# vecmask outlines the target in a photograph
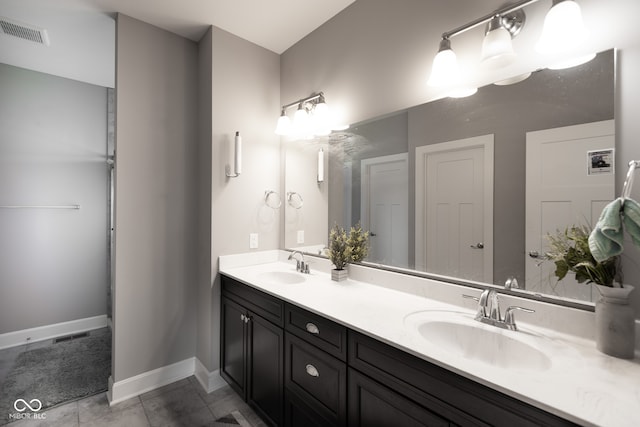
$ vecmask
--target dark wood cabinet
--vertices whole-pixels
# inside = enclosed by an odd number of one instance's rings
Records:
[[[270,425],[294,427],[347,426],[362,427],[413,426],[567,426],[575,424],[363,334],[222,275],[221,331],[221,375],[258,413]]]
[[[382,427],[391,426],[414,427],[428,426],[437,427],[448,427],[453,424],[395,391],[384,386],[349,367],[349,427]]]
[[[281,326],[283,302],[224,277],[221,305],[221,375],[238,394],[242,396],[261,417],[267,423],[274,426],[283,425],[283,368],[284,332]],[[235,290],[238,285],[244,287],[241,298],[237,293],[228,292],[229,287]],[[276,320],[280,325],[275,324],[258,314],[258,311]],[[274,315],[273,311],[279,312],[280,316]]]
[[[233,301],[228,299],[223,296],[221,302],[221,375],[229,384],[242,398],[246,400],[246,385],[247,367],[246,363],[247,347],[246,330],[247,326],[244,320],[247,310],[243,307]]]
[[[285,338],[285,385],[288,391],[304,402],[306,407],[310,408],[333,426],[345,426],[347,417],[347,398],[346,394],[347,378],[347,370],[346,363],[324,352],[287,331]],[[293,405],[289,401],[287,405]]]

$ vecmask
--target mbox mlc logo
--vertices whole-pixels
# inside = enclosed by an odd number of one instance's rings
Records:
[[[18,412],[9,414],[9,419],[15,420],[20,419],[30,419],[39,420],[46,419],[46,413],[38,413],[42,408],[42,402],[38,399],[31,399],[28,403],[25,399],[19,398],[14,403],[13,407]],[[28,410],[31,412],[26,412]]]

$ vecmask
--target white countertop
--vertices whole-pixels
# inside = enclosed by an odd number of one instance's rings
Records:
[[[475,302],[461,298],[462,293],[478,296],[479,290],[418,278],[361,267],[353,268],[353,277],[360,278],[369,275],[385,275],[387,280],[402,291],[353,279],[340,282],[331,281],[326,260],[312,258],[311,274],[305,275],[302,283],[284,284],[268,278],[265,273],[279,271],[297,274],[294,263],[285,260],[287,252],[271,251],[263,253],[253,253],[246,256],[234,255],[220,258],[220,272],[255,288],[313,312],[435,364],[540,408],[582,425],[607,426],[640,426],[640,359],[626,360],[614,358],[597,352],[594,341],[526,323],[527,316],[540,316],[552,310],[556,312],[552,317],[557,321],[565,315],[564,323],[583,319],[585,313],[561,313],[565,308],[537,306],[537,313],[515,313],[520,332],[501,331],[506,334],[542,335],[544,338],[543,346],[537,346],[551,358],[551,366],[544,371],[518,367],[503,368],[455,355],[436,347],[420,336],[410,325],[411,314],[431,310],[455,311],[473,316]],[[518,305],[529,307],[537,303],[521,299]],[[403,288],[400,284],[403,280],[414,283]],[[406,292],[412,286],[421,292]],[[478,327],[490,328],[494,327],[478,323]],[[434,295],[433,299],[426,296],[431,290]]]

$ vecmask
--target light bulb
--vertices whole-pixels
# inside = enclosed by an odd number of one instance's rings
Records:
[[[540,39],[536,46],[536,50],[541,53],[558,53],[570,51],[580,45],[587,37],[587,31],[583,22],[580,7],[574,0],[564,0],[559,3],[555,4],[548,12],[544,20],[543,31]]]
[[[291,123],[289,117],[286,115],[284,110],[283,110],[281,115],[278,120],[277,125],[275,132],[278,135],[285,136],[289,134],[291,130]]]
[[[510,63],[515,59],[515,55],[512,44],[512,37],[508,30],[502,24],[501,17],[497,16],[492,19],[489,25],[489,29],[484,37],[482,45],[482,61],[491,65],[498,67],[504,66]]]
[[[321,97],[320,101],[316,104],[313,110],[313,115],[312,119],[313,121],[314,135],[326,135],[330,134],[331,130],[331,118],[329,109],[328,105],[324,101],[324,97]]]
[[[433,61],[431,74],[427,84],[433,87],[441,87],[450,85],[454,83],[458,77],[459,73],[456,55],[451,48],[449,39],[442,39],[440,43],[440,49]]]

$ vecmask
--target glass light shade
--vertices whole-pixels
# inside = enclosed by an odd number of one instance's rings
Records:
[[[286,114],[282,113],[284,114],[280,116],[278,120],[277,125],[275,132],[278,135],[285,136],[289,134],[291,130],[291,122],[289,118]]]
[[[313,126],[315,135],[326,135],[330,134],[331,130],[331,117],[328,105],[324,102],[320,102],[315,105],[313,112]]]
[[[436,87],[441,87],[450,85],[455,83],[459,73],[456,54],[450,48],[448,49],[440,50],[434,58],[430,77],[427,83],[429,86]]]
[[[453,89],[447,93],[447,96],[453,98],[462,98],[467,97],[473,95],[478,91],[478,87],[466,86],[461,86],[463,87],[458,87],[454,89]]]
[[[295,112],[293,120],[293,125],[296,130],[297,131],[305,129],[308,125],[309,117],[305,109],[304,108],[300,108]]]
[[[583,22],[580,7],[574,0],[565,0],[556,4],[550,9],[545,18],[542,34],[540,39],[536,46],[536,50],[541,53],[559,53],[569,51],[579,46],[587,37],[587,31]]]
[[[584,55],[557,62],[547,68],[554,70],[558,70],[565,69],[581,65],[590,61],[595,58],[596,54],[592,53],[590,54]]]
[[[483,39],[481,61],[497,67],[504,66],[512,62],[515,58],[515,53],[513,49],[511,34],[503,27],[499,27],[488,32]]]
[[[530,77],[532,73],[528,72],[518,75],[509,78],[494,82],[493,84],[496,85],[501,86],[505,86],[515,84],[525,80]]]

